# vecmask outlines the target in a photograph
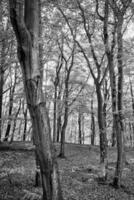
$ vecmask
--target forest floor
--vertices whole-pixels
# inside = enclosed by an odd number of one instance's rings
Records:
[[[113,188],[111,184],[114,176],[114,172],[116,159],[116,148],[109,148],[108,159],[108,181],[104,184],[100,183],[97,178],[98,176],[97,166],[99,166],[99,147],[93,147],[86,145],[66,144],[65,149],[66,154],[66,158],[62,159],[58,158],[59,168],[61,183],[63,194],[65,200],[134,200],[134,149],[126,149],[126,156],[128,163],[124,168],[123,172],[122,183],[122,188],[118,189]],[[35,177],[35,166],[34,151],[25,151],[19,150],[11,151],[7,151],[0,151],[0,200],[16,200],[29,199],[28,195],[29,196],[33,196],[32,200],[33,199],[37,200],[41,195],[42,192],[40,187],[34,187]],[[57,155],[59,150],[59,145],[56,145]]]

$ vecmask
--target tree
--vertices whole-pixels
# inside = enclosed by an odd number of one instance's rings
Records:
[[[99,20],[100,18],[102,22],[103,20],[103,31],[104,39],[105,51],[107,56],[108,64],[109,73],[110,81],[111,90],[112,106],[113,123],[112,130],[112,146],[115,146],[116,142],[116,108],[117,104],[116,99],[117,94],[116,87],[116,79],[114,63],[114,51],[116,43],[116,32],[117,24],[114,16],[113,23],[111,33],[108,31],[109,25],[110,24],[109,19],[109,0],[105,0],[104,9],[104,17],[102,17],[99,13],[98,9],[99,5],[97,0],[96,1],[96,10],[99,17]],[[111,37],[109,36],[110,34],[111,36]]]
[[[71,23],[70,16],[68,17],[64,11],[58,6],[58,10],[59,9],[67,24],[69,28],[73,38],[84,57],[87,63],[87,65],[94,81],[96,89],[98,108],[98,122],[100,134],[100,163],[103,163],[105,168],[107,164],[107,140],[105,124],[103,109],[103,103],[102,90],[101,90],[103,82],[107,73],[107,65],[106,67],[105,64],[105,55],[103,51],[98,55],[96,52],[96,48],[94,47],[98,44],[95,45],[95,41],[91,41],[95,38],[94,31],[95,33],[94,26],[95,28],[94,20],[92,20],[93,22],[94,23],[90,26],[94,28],[92,29],[94,30],[90,29],[89,22],[90,16],[91,18],[95,15],[92,13],[88,14],[86,9],[86,5],[87,1],[83,6],[79,0],[76,1],[77,8],[76,17],[80,17],[80,22],[82,22],[79,26],[83,27],[84,31],[84,35],[85,41],[80,38],[79,41],[76,37],[75,30],[78,30],[78,27],[75,29]],[[85,45],[85,48],[84,46],[81,42],[82,40]],[[88,52],[88,51],[90,51],[90,56]],[[101,67],[105,66],[105,68]],[[93,64],[90,63],[93,62]],[[96,40],[98,39],[97,37]]]
[[[117,142],[117,161],[115,175],[113,183],[115,187],[120,187],[121,185],[121,180],[123,164],[124,145],[123,138],[124,140],[124,132],[123,115],[122,110],[123,112],[123,100],[122,102],[123,96],[123,29],[124,15],[125,15],[128,8],[130,6],[131,0],[127,1],[123,0],[123,1],[116,2],[114,1],[111,2],[110,5],[113,11],[115,17],[117,21],[117,54],[118,80],[118,90],[117,97],[118,101],[117,105],[116,124],[117,132],[116,130]]]
[[[94,145],[95,141],[95,116],[94,112],[93,99],[93,94],[92,92],[91,105],[91,145]]]
[[[75,48],[76,46],[74,41],[73,46],[71,52],[71,57],[70,55],[68,59],[67,60],[64,54],[64,52],[61,52],[65,63],[65,79],[64,83],[65,87],[64,92],[64,108],[65,106],[64,112],[63,123],[61,129],[61,139],[60,152],[59,157],[64,158],[65,156],[65,136],[66,128],[68,123],[69,107],[69,84],[70,76],[72,69],[74,65],[75,52]]]
[[[56,74],[54,82],[54,109],[53,124],[53,142],[57,142],[56,141],[58,142],[59,141],[58,137],[59,139],[59,133],[57,133],[57,129],[58,131],[56,122],[57,120],[57,100],[59,95],[57,95],[58,91],[57,92],[60,80],[60,73],[62,66],[63,61],[63,57],[61,56],[59,56],[58,62],[56,68]]]
[[[35,0],[32,1],[28,0],[23,1],[25,2],[14,0],[9,0],[10,12],[10,16],[12,25],[16,36],[18,47],[18,56],[22,70],[26,95],[26,98],[31,118],[32,122],[34,142],[36,146],[36,152],[39,159],[43,191],[43,200],[61,200],[62,196],[60,186],[57,163],[55,157],[53,149],[53,145],[51,141],[50,128],[49,119],[45,101],[42,91],[42,83],[40,71],[39,60],[39,46],[38,42],[39,30],[39,1]]]

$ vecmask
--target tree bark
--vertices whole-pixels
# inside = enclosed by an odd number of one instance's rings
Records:
[[[100,85],[96,84],[97,99],[98,101],[98,122],[100,134],[100,163],[106,163],[107,161],[107,141],[106,130],[104,117],[103,108],[103,100],[101,92],[101,88]]]
[[[133,117],[134,119],[134,97],[133,88],[131,80],[129,81],[130,83],[130,87],[131,99],[132,105]],[[131,129],[133,130],[129,132],[131,133],[131,143],[133,148],[133,144],[134,132],[134,122],[132,122],[132,128]],[[131,127],[131,123],[130,126]]]
[[[0,73],[0,140],[1,142],[2,128],[2,112],[3,98],[3,93],[4,79],[4,68],[5,58],[4,60],[5,52],[5,39],[3,39],[2,42],[1,54],[1,58]]]
[[[18,44],[18,57],[21,65],[24,81],[25,90],[26,94],[26,98],[30,114],[32,122],[33,132],[33,136],[36,148],[36,152],[39,159],[41,173],[43,192],[43,200],[63,200],[60,187],[59,175],[58,172],[58,168],[54,153],[53,145],[51,141],[51,135],[49,119],[45,101],[43,97],[42,88],[42,83],[40,71],[39,60],[39,46],[38,42],[39,30],[39,1],[35,0],[25,0],[23,6],[23,2],[15,0],[10,0],[9,2],[10,8],[10,12],[11,22],[13,26],[16,36]],[[24,9],[24,19],[23,16],[23,7]]]
[[[91,104],[91,145],[94,145],[95,143],[95,119],[94,114],[93,103],[93,99],[92,97]]]
[[[1,38],[1,42],[0,46],[1,44],[0,60],[0,140],[1,142],[2,130],[2,115],[3,99],[3,94],[4,80],[5,64],[6,56],[5,51],[6,53],[7,43],[7,34],[5,34],[7,30],[4,29],[3,20],[3,11],[4,13],[3,8],[3,1],[1,0],[0,3],[0,32],[2,36]]]
[[[53,142],[56,142],[56,138],[57,128],[56,124],[57,114],[57,86],[55,82],[54,87],[55,85],[54,90],[54,103],[53,116]]]
[[[78,135],[79,137],[78,138],[79,144],[82,144],[82,117],[79,109],[78,116]]]
[[[123,108],[122,97],[123,99],[123,43],[122,32],[123,20],[123,16],[121,12],[119,16],[118,14],[117,34],[117,38],[118,50],[117,54],[118,68],[118,105],[117,103],[118,113],[117,119],[116,121],[118,129],[117,130],[117,163],[116,168],[115,175],[113,183],[115,187],[120,187],[121,185],[121,181],[123,165],[124,146],[124,141],[123,143],[124,135],[123,118],[122,110]]]
[[[21,107],[21,101],[20,99],[19,106],[15,115],[14,121],[13,128],[12,132],[11,137],[10,143],[12,143],[14,139],[14,135],[16,127],[17,122],[17,118],[19,114]]]
[[[117,26],[115,21],[114,27],[112,31],[112,37],[111,44],[110,44],[108,31],[108,27],[109,9],[109,0],[105,0],[104,15],[103,32],[104,37],[104,41],[105,49],[108,61],[108,66],[110,81],[111,90],[112,106],[112,115],[113,119],[112,134],[112,146],[115,146],[116,144],[116,111],[116,93],[117,95],[116,86],[116,81],[114,65],[114,54],[115,42],[116,26]]]
[[[26,137],[27,129],[27,108],[23,111],[24,119],[24,126],[23,137],[23,141],[26,141]]]
[[[65,81],[65,105],[64,103],[65,108],[64,115],[64,119],[63,124],[61,130],[61,141],[60,150],[59,157],[64,158],[65,156],[65,134],[68,121],[68,84],[69,76]]]

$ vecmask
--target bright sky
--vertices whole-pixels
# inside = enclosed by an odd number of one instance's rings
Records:
[[[134,24],[132,23],[131,23],[128,28],[124,35],[124,37],[125,39],[134,37]]]

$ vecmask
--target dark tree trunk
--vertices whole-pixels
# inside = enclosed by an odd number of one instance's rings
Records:
[[[60,142],[61,130],[62,123],[61,116],[61,108],[60,104],[61,100],[61,88],[59,88],[59,90],[57,100],[58,101],[57,108],[57,136],[56,141],[59,142]]]
[[[123,19],[122,12],[120,16],[118,16],[117,34],[118,51],[117,55],[118,65],[118,105],[117,103],[118,113],[117,119],[116,121],[118,129],[117,130],[117,163],[116,168],[115,175],[113,183],[115,187],[120,187],[121,185],[121,181],[123,165],[124,146],[124,141],[123,143],[124,135],[123,118],[122,111],[123,107],[122,103],[123,87],[123,44],[122,31]]]
[[[78,113],[78,138],[79,144],[82,144],[82,117],[80,111]]]
[[[131,97],[132,105],[133,117],[134,119],[134,97],[133,88],[131,80],[130,81],[130,89]],[[133,144],[134,132],[134,123],[133,121],[132,125],[131,138],[131,142],[133,148]]]
[[[93,103],[93,99],[92,97],[91,104],[91,145],[94,145],[95,143],[95,121],[94,112]]]
[[[60,100],[61,90],[59,83],[60,81],[60,71],[62,67],[62,59],[59,55],[58,63],[56,67],[56,75],[54,83],[54,106],[53,121],[53,142],[56,142],[58,140],[59,142],[59,130],[60,132],[59,125],[61,125],[56,123],[57,121],[57,110],[58,110],[59,113],[59,109],[57,109],[57,105],[57,100]],[[58,96],[57,95],[57,91],[59,85],[59,89]],[[58,104],[59,106],[59,101]],[[57,126],[58,124],[58,128]]]
[[[100,85],[98,85],[96,84],[97,99],[98,103],[98,122],[99,126],[100,138],[100,162],[102,163],[106,163],[107,165],[107,141],[106,130],[104,117],[103,108],[103,100],[101,92],[101,88]]]
[[[23,5],[23,2],[15,0],[10,0],[9,2],[10,8],[10,12],[11,22],[13,26],[16,36],[18,44],[18,57],[22,68],[26,97],[27,102],[32,122],[33,134],[33,140],[35,144],[36,148],[36,153],[39,160],[42,181],[43,193],[43,200],[63,200],[60,187],[60,185],[57,162],[56,161],[53,148],[53,145],[51,141],[51,134],[48,114],[45,101],[43,96],[42,89],[42,83],[40,71],[39,60],[39,45],[38,41],[39,29],[39,1],[35,0],[25,0]],[[24,14],[23,12],[23,7],[24,5]],[[23,19],[23,14],[25,15]]]
[[[111,53],[107,53],[108,61],[109,70],[110,80],[111,91],[112,103],[112,113],[113,119],[112,134],[112,146],[115,146],[116,144],[116,129],[117,131],[116,122],[116,106],[117,108],[116,103],[117,105],[116,101],[117,97],[116,99],[117,94],[116,96],[117,92],[116,91],[116,80],[114,68],[113,57],[113,52],[109,52]]]
[[[116,26],[117,26],[115,21],[114,28],[112,33],[112,37],[111,44],[110,44],[108,32],[108,27],[109,9],[109,0],[105,0],[104,15],[104,22],[103,29],[104,39],[105,49],[108,61],[108,65],[110,80],[111,91],[112,105],[112,114],[113,118],[112,135],[112,146],[115,146],[116,144],[116,112],[116,80],[114,66],[114,60],[113,62],[114,56],[114,50],[116,42],[115,43]]]
[[[107,116],[107,102],[109,98],[109,92],[106,78],[104,82],[103,94],[104,98],[103,109],[104,120],[105,130],[107,127],[107,118],[106,120]]]
[[[69,64],[68,61],[64,58],[66,60],[65,63],[65,83],[64,98],[65,99],[64,102],[64,113],[63,124],[61,130],[61,143],[59,157],[64,158],[65,156],[65,134],[68,122],[68,117],[69,107],[69,102],[68,104],[69,99],[68,96],[69,98],[69,84],[70,74],[73,66],[74,60],[74,53],[75,49],[76,45],[75,47],[75,43],[74,41],[73,48],[71,54],[71,61]],[[63,54],[62,57],[64,56]]]
[[[54,90],[55,90],[54,93],[54,103],[53,116],[53,142],[57,142],[56,141],[57,136],[56,138],[57,129],[56,125],[57,113],[57,85],[55,82],[54,87],[55,85]]]
[[[85,137],[84,126],[84,114],[82,114],[82,119],[81,117],[82,125],[82,130],[81,128],[82,132],[82,137],[83,145],[85,141]]]
[[[61,130],[62,123],[61,125],[62,121],[61,123],[61,117],[60,113],[57,119],[57,137],[56,141],[59,142],[60,142]]]
[[[59,157],[64,158],[65,156],[65,134],[68,121],[68,79],[65,84],[66,84],[65,91],[65,104],[64,119],[63,124],[61,130],[61,141],[60,150]]]
[[[26,137],[27,129],[27,108],[23,111],[24,119],[24,126],[23,137],[23,141],[26,141]]]

